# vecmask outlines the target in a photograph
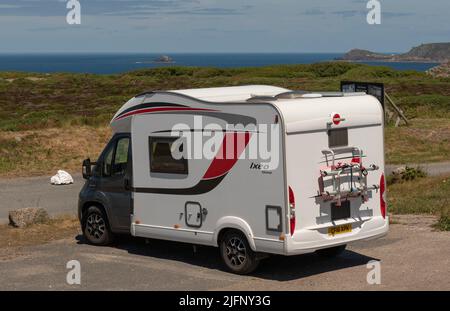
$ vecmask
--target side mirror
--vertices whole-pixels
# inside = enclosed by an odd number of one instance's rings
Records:
[[[82,175],[84,179],[88,179],[90,178],[92,174],[91,169],[92,164],[89,158],[83,161],[82,168]]]

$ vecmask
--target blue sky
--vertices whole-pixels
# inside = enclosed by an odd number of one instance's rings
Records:
[[[382,7],[382,25],[366,24],[367,0],[185,0],[79,0],[82,7],[82,25],[67,25],[66,20],[66,0],[0,0],[0,53],[20,52],[24,53],[43,52],[229,52],[340,52],[355,48],[361,48],[384,52],[402,52],[422,43],[450,41],[449,0],[380,0]]]

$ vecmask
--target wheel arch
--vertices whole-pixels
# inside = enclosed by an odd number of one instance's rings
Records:
[[[216,225],[216,229],[214,232],[213,239],[215,246],[218,246],[221,238],[227,231],[232,230],[237,230],[241,232],[245,235],[250,246],[253,251],[256,251],[256,247],[252,230],[248,223],[244,220],[240,218],[231,216],[227,216],[219,219]]]
[[[109,226],[111,227],[111,221],[109,213],[107,209],[102,202],[96,201],[90,200],[92,201],[87,201],[82,205],[81,214],[81,218],[82,226],[84,226],[85,217],[87,209],[92,206],[95,206],[102,210],[105,214],[107,218],[106,220]]]

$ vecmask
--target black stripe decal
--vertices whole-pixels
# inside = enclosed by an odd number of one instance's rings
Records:
[[[225,177],[227,174],[223,175],[213,179],[203,179],[198,183],[194,186],[189,188],[143,188],[139,187],[137,188],[133,188],[133,191],[137,193],[149,193],[160,194],[183,195],[195,195],[207,193],[217,187]]]

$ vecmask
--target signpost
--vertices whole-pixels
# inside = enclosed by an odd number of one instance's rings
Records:
[[[383,109],[385,109],[385,95],[384,84],[382,83],[355,82],[353,82],[355,81],[341,81],[341,92],[364,92],[375,97],[379,100],[382,105]]]
[[[352,81],[341,81],[341,92],[364,92],[377,98],[380,102],[385,112],[385,118],[386,122],[390,121],[396,114],[397,116],[395,123],[396,128],[402,119],[408,126],[408,120],[401,109],[398,107],[387,93],[385,93],[385,88],[383,83],[360,82]],[[392,106],[390,108],[385,106],[385,100]],[[391,108],[394,110],[393,112]]]

